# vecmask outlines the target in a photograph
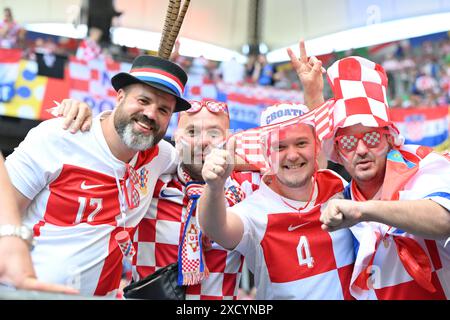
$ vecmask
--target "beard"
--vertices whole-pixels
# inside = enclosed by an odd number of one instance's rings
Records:
[[[155,146],[164,136],[164,132],[162,132],[160,127],[155,120],[149,118],[142,114],[135,114],[128,117],[123,111],[123,103],[118,106],[114,116],[114,126],[122,142],[130,149],[138,151],[143,151]],[[147,134],[140,132],[136,132],[133,127],[135,122],[140,122],[151,128],[156,133]]]
[[[282,176],[276,175],[276,179],[280,182],[279,183],[287,187],[292,188],[299,188],[304,186],[311,181],[311,177],[307,175],[303,175],[298,177],[292,176]]]

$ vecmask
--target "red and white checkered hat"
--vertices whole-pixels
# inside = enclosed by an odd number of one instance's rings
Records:
[[[334,148],[334,138],[336,133],[339,128],[343,128],[358,124],[369,127],[388,127],[394,138],[396,146],[403,144],[403,138],[399,135],[399,131],[391,120],[389,110],[387,99],[386,90],[388,83],[387,75],[381,66],[371,61],[361,57],[352,56],[337,61],[327,69],[327,75],[328,80],[334,94],[334,98],[335,102],[333,114],[333,134],[328,135],[323,141],[323,150],[330,160],[337,162],[337,159]]]

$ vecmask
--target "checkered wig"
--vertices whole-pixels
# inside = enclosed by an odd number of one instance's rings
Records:
[[[323,141],[323,149],[328,158],[334,162],[338,162],[337,152],[334,148],[334,138],[338,129],[347,127],[358,124],[369,127],[388,127],[391,134],[394,138],[394,143],[397,147],[403,144],[404,138],[400,136],[399,131],[391,120],[387,101],[386,90],[388,83],[387,76],[383,68],[379,65],[362,57],[352,56],[337,61],[327,69],[327,78],[334,94],[334,99],[335,103],[333,115],[333,134],[328,135]]]

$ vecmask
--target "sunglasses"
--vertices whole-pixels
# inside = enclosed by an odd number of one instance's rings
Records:
[[[348,152],[355,150],[358,144],[361,139],[368,148],[374,148],[379,146],[381,142],[381,138],[383,134],[389,134],[389,130],[385,129],[375,129],[375,130],[363,133],[356,134],[350,135],[340,135],[335,138],[335,142],[339,148],[343,151]]]
[[[229,116],[229,112],[227,104],[223,102],[213,101],[190,101],[191,106],[192,107],[186,110],[187,113],[196,113],[200,111],[203,107],[206,107],[210,112],[215,113],[217,113],[222,112]]]

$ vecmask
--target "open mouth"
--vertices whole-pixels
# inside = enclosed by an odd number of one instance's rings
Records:
[[[282,168],[286,170],[296,170],[301,168],[305,166],[306,164],[305,162],[301,162],[303,163],[292,165],[283,165]]]
[[[145,123],[141,121],[135,120],[135,122],[139,128],[142,132],[148,133],[152,131],[153,131],[153,127],[147,123]]]

